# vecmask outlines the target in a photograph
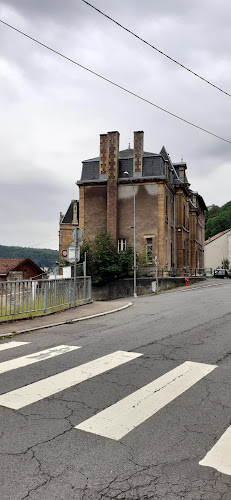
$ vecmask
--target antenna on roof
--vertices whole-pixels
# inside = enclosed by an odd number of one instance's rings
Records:
[[[183,163],[183,154],[182,152],[181,163]]]
[[[128,149],[131,149],[130,144],[130,137],[129,140]]]

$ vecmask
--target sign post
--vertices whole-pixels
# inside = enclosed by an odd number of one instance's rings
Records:
[[[74,257],[74,308],[76,308],[76,286],[77,268],[77,258],[79,261],[80,247],[80,242],[82,238],[83,234],[82,230],[79,228],[75,228],[72,232],[72,239],[74,242],[74,250],[75,248]]]

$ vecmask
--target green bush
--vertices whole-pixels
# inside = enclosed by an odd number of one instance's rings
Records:
[[[87,274],[92,277],[92,283],[96,285],[103,285],[111,281],[128,276],[131,272],[133,256],[132,249],[130,248],[118,254],[117,249],[113,243],[111,235],[100,229],[93,242],[85,241],[81,249],[81,261],[84,261],[84,251],[87,255]]]

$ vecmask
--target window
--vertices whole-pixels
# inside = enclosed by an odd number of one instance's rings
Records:
[[[126,250],[126,239],[124,238],[119,238],[118,241],[118,253],[122,252],[122,251]]]
[[[147,261],[148,263],[152,263],[152,238],[146,238],[146,255]]]

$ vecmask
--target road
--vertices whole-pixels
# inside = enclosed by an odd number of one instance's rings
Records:
[[[0,482],[1,500],[99,500],[103,499],[210,500],[231,500],[231,281],[209,280],[203,284],[151,296],[138,297],[133,306],[115,314],[17,336],[0,342],[0,447],[1,459]]]

